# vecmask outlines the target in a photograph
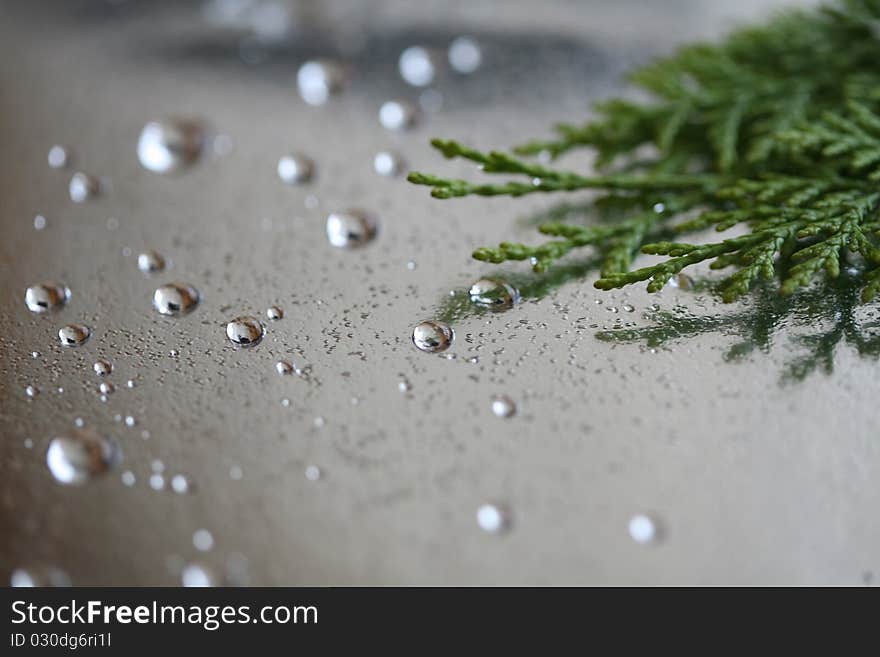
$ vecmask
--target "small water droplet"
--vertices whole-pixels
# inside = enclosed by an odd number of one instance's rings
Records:
[[[398,383],[398,390],[402,393],[406,393],[412,390],[412,386],[409,381],[405,380],[400,380]]]
[[[71,178],[69,184],[69,195],[72,201],[76,203],[82,203],[96,196],[100,193],[100,183],[98,179],[83,172],[76,172]]]
[[[301,65],[297,73],[297,85],[300,96],[308,104],[317,106],[326,104],[330,97],[342,90],[345,85],[347,76],[344,67],[338,62],[324,59],[308,61]]]
[[[692,290],[694,286],[694,282],[692,278],[686,274],[682,273],[679,273],[670,278],[666,285],[675,289],[680,289],[686,291]]]
[[[634,312],[635,309],[633,305],[628,304],[624,304],[623,306],[623,310],[630,313]]]
[[[295,185],[308,182],[313,178],[315,170],[315,165],[312,159],[300,153],[294,153],[280,157],[277,167],[277,172],[280,179],[285,183],[291,185]]]
[[[412,339],[415,346],[419,349],[426,352],[433,353],[444,351],[450,347],[454,340],[455,335],[453,329],[445,323],[434,320],[426,320],[416,325],[413,330]]]
[[[282,319],[284,317],[284,313],[283,309],[278,306],[274,305],[269,307],[266,311],[267,318],[273,321]]]
[[[53,145],[48,152],[47,158],[49,166],[54,169],[61,169],[67,167],[71,159],[71,155],[69,149],[62,145]]]
[[[203,552],[210,551],[214,545],[214,539],[211,533],[205,529],[197,529],[193,535],[193,544],[196,549]]]
[[[664,204],[659,202],[655,204],[654,203],[653,210],[655,213],[660,214],[664,212],[666,208]]]
[[[519,302],[520,298],[518,290],[511,285],[501,280],[487,278],[476,281],[469,290],[470,301],[478,306],[488,308],[499,311],[509,309]]]
[[[265,329],[263,325],[257,318],[250,316],[240,316],[228,322],[226,329],[226,333],[229,340],[238,346],[249,347],[258,344],[262,339],[265,333]]]
[[[59,340],[63,346],[70,347],[78,346],[87,341],[91,334],[91,330],[86,326],[78,324],[70,324],[59,329],[58,334]]]
[[[197,290],[190,285],[183,283],[171,283],[158,287],[155,291],[153,297],[153,305],[162,315],[177,316],[185,314],[193,310],[200,300],[200,296]]]
[[[439,62],[435,53],[422,46],[412,46],[403,50],[398,61],[398,70],[403,80],[412,86],[421,87],[429,86],[435,78]]]
[[[188,564],[181,570],[181,582],[184,587],[212,587],[216,586],[216,578],[210,570],[200,564]]]
[[[331,213],[327,218],[326,227],[327,236],[330,244],[338,248],[352,248],[361,246],[372,240],[377,232],[377,223],[373,216],[361,210],[353,209],[348,211]]]
[[[121,480],[124,485],[128,487],[134,486],[136,482],[136,477],[132,471],[126,469],[121,475]]]
[[[28,385],[25,389],[25,393],[29,398],[33,398],[39,395],[39,389],[32,385]]]
[[[35,230],[40,231],[45,229],[47,225],[47,221],[45,216],[41,214],[37,214],[34,218],[33,224]]]
[[[493,534],[498,534],[509,528],[510,522],[509,514],[506,509],[495,504],[488,503],[480,506],[477,511],[476,516],[478,525],[483,531]]]
[[[68,287],[62,283],[54,281],[45,281],[29,287],[28,286],[25,296],[25,301],[29,310],[33,312],[40,313],[59,309],[69,301],[71,293]]]
[[[516,414],[516,405],[508,396],[497,396],[492,400],[491,407],[492,411],[498,418],[509,418]]]
[[[172,476],[171,483],[171,487],[173,491],[179,494],[184,494],[188,493],[190,487],[188,479],[184,475],[179,474]]]
[[[165,268],[165,258],[155,251],[146,251],[138,255],[137,260],[138,269],[145,274],[152,274],[163,271]]]
[[[229,471],[229,475],[231,479],[236,481],[241,480],[243,476],[243,472],[241,467],[237,466],[231,466]]]
[[[457,72],[465,75],[473,73],[478,70],[482,62],[482,53],[479,44],[472,38],[465,36],[460,36],[453,40],[448,49],[448,58],[450,66]]]
[[[379,113],[379,122],[386,129],[394,131],[401,131],[412,127],[415,123],[417,119],[417,111],[414,105],[404,100],[392,100],[386,102],[381,105]]]
[[[404,159],[396,153],[391,151],[380,151],[374,157],[373,164],[375,172],[380,175],[387,177],[395,177],[399,175],[405,167]]]
[[[126,426],[130,428],[135,426],[137,423],[136,419],[133,416],[129,415],[125,417],[124,422]]]
[[[170,120],[152,121],[146,124],[140,134],[137,146],[137,156],[142,166],[149,171],[165,174],[176,170],[197,160],[202,152],[204,141],[204,131],[198,122],[189,120],[169,119]]]
[[[321,476],[321,471],[319,467],[315,465],[309,465],[305,470],[305,475],[308,480],[313,481],[317,481]]]
[[[67,573],[59,568],[52,566],[42,566],[38,567],[18,568],[11,573],[10,582],[10,586],[16,588],[49,587],[71,587],[71,581]]]
[[[98,387],[99,392],[103,395],[107,395],[112,394],[115,390],[115,386],[111,382],[107,381],[102,381]]]
[[[275,365],[276,372],[280,375],[285,376],[291,374],[294,370],[293,366],[289,362],[285,361],[278,361]]]
[[[165,484],[164,475],[157,473],[153,473],[150,477],[149,481],[151,489],[158,491],[164,489]]]
[[[118,463],[121,457],[119,449],[114,443],[90,432],[78,431],[71,435],[53,438],[49,445],[46,458],[48,468],[58,482],[67,485],[79,485],[103,473]]]
[[[632,517],[629,522],[628,527],[630,535],[635,542],[644,545],[654,543],[658,537],[658,530],[656,524],[652,518],[646,515],[639,514]]]
[[[95,373],[99,376],[105,376],[109,375],[113,371],[113,367],[112,363],[106,360],[101,359],[97,361],[93,364],[93,369]]]

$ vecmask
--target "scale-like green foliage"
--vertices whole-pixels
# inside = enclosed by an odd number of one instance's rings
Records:
[[[511,153],[477,151],[454,141],[435,140],[431,143],[447,158],[462,158],[477,163],[484,173],[511,175],[505,182],[475,183],[420,173],[410,173],[409,181],[432,187],[432,196],[442,199],[472,195],[490,196],[595,190],[600,193],[593,206],[599,213],[614,207],[618,219],[587,225],[555,221],[538,227],[550,240],[535,246],[507,242],[473,252],[476,259],[494,263],[527,259],[539,273],[573,250],[592,246],[601,256],[601,277],[594,285],[605,290],[647,280],[649,290],[657,291],[685,267],[709,260],[713,269],[733,268],[734,272],[721,282],[721,295],[727,302],[745,294],[758,279],[780,277],[784,295],[808,285],[821,274],[836,278],[845,262],[859,266],[864,302],[880,293],[880,22],[880,0],[842,0],[832,6],[781,15],[764,26],[739,30],[719,45],[690,45],[633,73],[631,81],[651,93],[653,101],[644,103],[615,99],[597,105],[597,118],[581,126],[559,125],[556,139],[528,143]],[[543,154],[551,159],[582,146],[596,151],[598,173],[590,176],[541,163],[528,156]],[[694,244],[677,241],[675,236],[714,228],[720,232],[739,227],[733,236],[714,242]],[[639,252],[667,257],[659,263],[631,271],[631,261]]]

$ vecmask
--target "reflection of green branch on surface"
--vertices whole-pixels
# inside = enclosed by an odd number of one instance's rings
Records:
[[[646,314],[655,324],[646,327],[608,330],[597,333],[597,338],[606,342],[626,344],[643,343],[649,347],[660,347],[702,334],[715,333],[738,336],[739,340],[725,352],[725,360],[739,360],[756,349],[768,353],[775,340],[793,327],[805,331],[788,339],[795,351],[787,357],[782,376],[783,382],[801,381],[817,369],[829,374],[833,371],[835,353],[838,346],[843,344],[855,349],[860,356],[880,359],[880,321],[860,322],[857,316],[861,283],[858,276],[843,272],[840,277],[826,284],[812,287],[793,297],[782,297],[768,285],[759,286],[755,291],[752,304],[728,314],[695,315],[682,308],[652,311]],[[810,330],[818,321],[819,327]]]

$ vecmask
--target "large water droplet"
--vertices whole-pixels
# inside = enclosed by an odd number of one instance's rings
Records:
[[[226,328],[226,332],[228,339],[237,345],[247,347],[258,344],[263,338],[265,331],[263,324],[256,318],[251,316],[242,316],[234,319],[227,324]]]
[[[380,175],[387,177],[394,177],[399,175],[405,167],[404,159],[396,153],[389,151],[381,151],[375,155],[373,164],[375,172]]]
[[[60,341],[63,346],[71,347],[80,345],[87,341],[91,334],[91,330],[86,326],[78,324],[70,324],[59,329],[58,336]]]
[[[33,312],[40,313],[58,309],[67,303],[71,294],[69,288],[62,283],[54,281],[44,281],[26,289],[25,301],[28,308]]]
[[[280,179],[287,184],[292,185],[302,184],[311,180],[314,175],[315,169],[314,161],[310,158],[300,153],[294,153],[280,157],[277,167],[277,172]]]
[[[49,445],[46,458],[49,470],[57,481],[66,485],[79,485],[105,472],[119,462],[121,456],[118,445],[93,433],[85,431],[77,431],[73,435],[53,438]]]
[[[411,46],[402,51],[398,61],[399,72],[404,81],[413,86],[424,87],[432,83],[436,74],[439,62],[437,56],[428,49],[421,46]]]
[[[137,156],[142,166],[148,170],[158,173],[169,173],[195,161],[201,154],[204,142],[204,131],[197,122],[184,120],[164,120],[160,121],[152,121],[145,125],[140,134],[137,146]]]
[[[82,203],[98,195],[100,191],[100,183],[98,179],[83,172],[76,172],[71,178],[69,185],[69,195],[72,201],[78,203]]]
[[[382,126],[388,130],[399,131],[407,129],[411,127],[415,124],[417,117],[417,111],[415,107],[407,101],[401,100],[391,100],[382,104],[379,113],[379,121]]]
[[[454,339],[454,330],[449,326],[442,322],[434,320],[427,320],[420,323],[413,328],[412,340],[415,346],[419,349],[426,352],[433,353],[444,351],[450,347]]]
[[[477,281],[472,285],[469,291],[470,301],[476,305],[498,311],[509,309],[519,302],[520,298],[518,290],[511,285],[501,280],[484,278]]]
[[[451,67],[460,74],[470,74],[476,71],[480,67],[482,60],[482,53],[478,43],[469,37],[461,36],[453,40],[449,47],[448,54],[448,59]]]
[[[137,264],[140,271],[145,274],[151,274],[163,271],[165,268],[165,258],[155,251],[147,251],[138,255],[137,260]]]
[[[680,289],[686,291],[692,290],[694,288],[695,284],[694,280],[688,275],[684,273],[678,273],[670,278],[666,285],[669,287],[675,289]]]
[[[153,305],[162,315],[177,316],[190,312],[199,303],[200,297],[198,291],[190,285],[183,283],[169,283],[156,289],[153,296]]]
[[[312,60],[303,64],[299,69],[297,75],[297,83],[300,96],[307,103],[311,105],[323,105],[329,100],[330,96],[340,91],[346,83],[346,75],[344,67],[337,62],[329,60]]]
[[[373,216],[366,212],[359,210],[353,209],[348,211],[331,213],[327,218],[326,229],[328,239],[331,245],[340,248],[351,248],[361,246],[372,240],[377,232],[377,223]]]

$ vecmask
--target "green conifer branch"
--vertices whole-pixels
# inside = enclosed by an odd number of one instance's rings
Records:
[[[555,238],[536,246],[507,242],[474,251],[474,258],[485,261],[530,260],[535,271],[543,271],[574,250],[588,247],[598,252],[603,266],[596,288],[609,289],[645,280],[654,292],[684,268],[709,260],[712,269],[735,269],[720,285],[721,295],[727,302],[747,293],[757,279],[780,276],[782,293],[791,294],[821,276],[837,277],[847,252],[858,253],[864,261],[862,300],[872,300],[880,290],[880,198],[877,191],[880,167],[880,0],[843,0],[816,10],[788,12],[762,26],[735,31],[722,44],[694,44],[634,72],[630,79],[654,97],[649,103],[614,98],[596,105],[596,117],[581,126],[557,125],[555,139],[531,142],[509,153],[478,151],[450,139],[431,142],[446,157],[473,161],[487,174],[512,176],[503,182],[476,183],[421,173],[410,173],[410,182],[431,187],[435,198],[510,195],[595,190],[601,192],[591,205],[598,214],[613,206],[629,208],[627,214],[593,226],[555,221],[538,226],[541,233]],[[528,159],[528,155],[547,154],[554,158],[582,146],[595,150],[598,174],[587,175]],[[668,238],[714,229],[720,232],[742,225],[747,233],[703,244],[679,243]],[[664,261],[630,271],[634,256],[639,252],[667,257]],[[644,157],[645,145],[651,146],[655,156]]]

